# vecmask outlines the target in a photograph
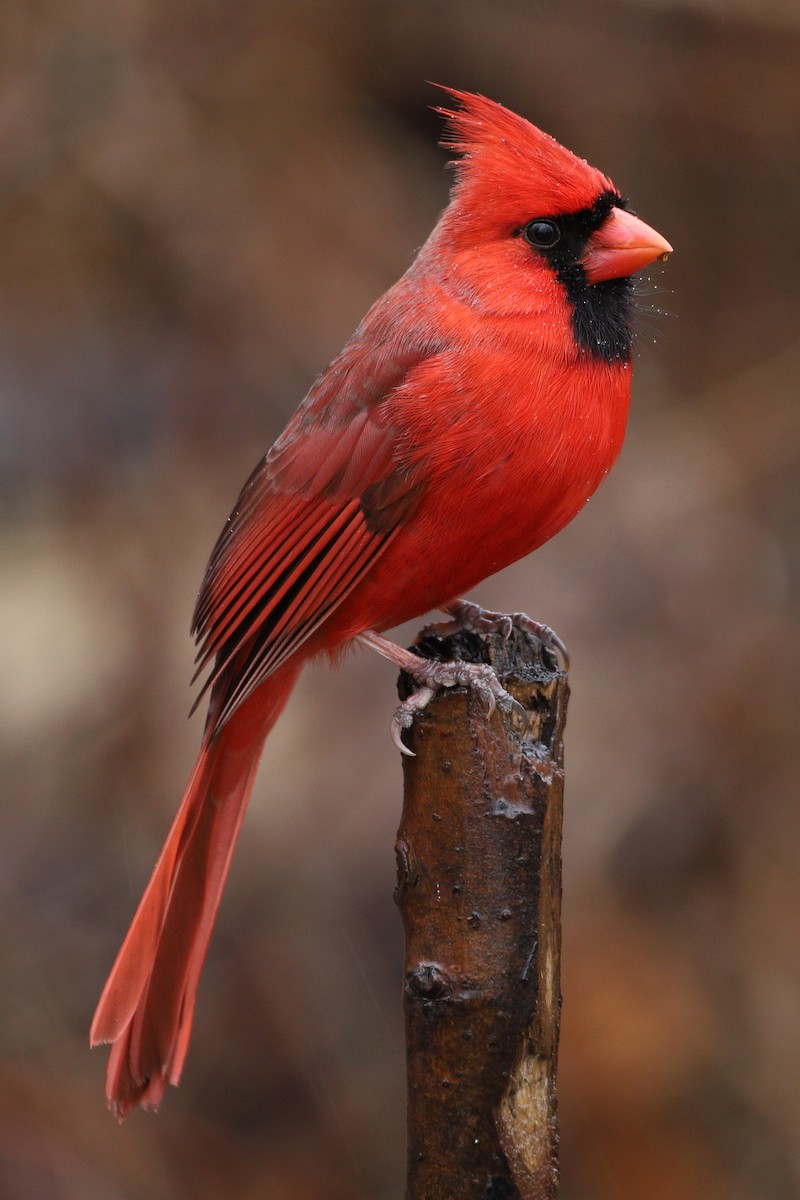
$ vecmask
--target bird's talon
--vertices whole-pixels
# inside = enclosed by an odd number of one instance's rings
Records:
[[[434,626],[429,627],[432,632],[450,633],[460,629],[470,629],[477,633],[500,632],[504,642],[508,641],[512,631],[515,626],[526,632],[533,634],[539,641],[561,659],[565,671],[569,670],[570,660],[568,651],[563,641],[553,629],[521,612],[505,614],[486,609],[470,601],[458,600],[446,606],[443,610],[449,613],[454,620],[446,625]]]
[[[401,754],[410,757],[416,757],[415,752],[405,745],[402,739],[402,733],[404,730],[394,719],[391,724],[391,737],[394,744]]]
[[[416,754],[402,742],[402,733],[413,726],[414,716],[425,708],[435,694],[435,689],[424,683],[420,688],[409,696],[397,708],[391,723],[390,729],[392,740],[401,753],[413,758]]]

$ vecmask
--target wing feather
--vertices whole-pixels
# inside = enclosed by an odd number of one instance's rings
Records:
[[[226,561],[221,568],[215,590],[219,598],[216,605],[210,599],[207,614],[199,624],[203,627],[203,640],[198,653],[198,673],[202,671],[212,656],[218,652],[237,627],[243,632],[256,607],[271,594],[276,604],[281,598],[281,588],[289,585],[294,574],[302,570],[302,556],[305,550],[312,547],[330,524],[330,515],[321,506],[299,505],[290,498],[290,507],[295,520],[288,528],[280,528],[272,538],[270,528],[262,530],[260,539],[247,539],[248,553],[243,559],[240,554],[232,565]],[[344,514],[340,512],[338,520],[345,520]]]
[[[194,707],[211,686],[215,690],[213,726],[218,730],[250,693],[316,632],[364,576],[409,517],[424,491],[419,465],[409,469],[401,459],[396,433],[388,423],[383,401],[431,351],[431,346],[413,346],[413,338],[396,351],[368,349],[363,340],[351,343],[315,385],[279,440],[250,476],[210,558],[191,625],[198,644],[196,677],[215,660]]]
[[[218,722],[223,723],[239,704],[262,682],[294,653],[325,621],[369,568],[377,556],[375,546],[356,528],[349,538],[350,545],[337,543],[309,574],[308,584],[286,609],[276,627],[270,628],[268,637],[260,637],[257,642],[258,652],[250,652],[241,670],[236,672],[236,680],[221,709]],[[346,580],[330,571],[331,559],[343,553],[348,557],[351,569]]]

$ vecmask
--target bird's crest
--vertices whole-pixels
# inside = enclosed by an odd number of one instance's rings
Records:
[[[517,211],[520,202],[530,209],[530,215],[556,215],[589,207],[602,192],[615,190],[610,180],[599,171],[569,151],[552,137],[505,107],[481,95],[444,87],[444,91],[459,105],[458,109],[436,106],[435,110],[446,118],[447,123],[441,146],[460,155],[454,163],[457,183],[454,193],[460,203],[473,201],[484,208],[488,203]]]

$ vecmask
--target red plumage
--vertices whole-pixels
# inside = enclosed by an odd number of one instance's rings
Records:
[[[304,660],[323,651],[334,652],[365,630],[381,631],[450,601],[553,536],[580,510],[612,465],[622,444],[629,401],[630,373],[627,275],[670,249],[663,239],[631,215],[607,178],[515,114],[480,96],[451,91],[461,109],[450,113],[445,145],[461,154],[450,203],[407,273],[373,306],[348,344],[316,382],[279,440],[251,475],[213,551],[193,618],[200,670],[212,662],[209,710],[199,758],[157,866],[101,997],[91,1031],[92,1043],[113,1042],[107,1078],[108,1099],[120,1118],[137,1104],[157,1106],[167,1082],[178,1083],[187,1050],[198,979],[231,856],[266,735],[278,717]]]

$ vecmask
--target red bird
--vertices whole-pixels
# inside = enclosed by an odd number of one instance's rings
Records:
[[[423,685],[421,697],[399,713],[402,727],[439,683],[469,682],[497,694],[484,669],[424,663],[379,636],[380,632],[437,607],[463,618],[475,610],[454,599],[491,574],[535,550],[576,516],[612,466],[623,442],[631,380],[631,274],[672,250],[662,237],[632,214],[611,180],[517,115],[484,97],[447,89],[459,111],[438,110],[451,122],[443,145],[461,155],[449,203],[409,270],[369,311],[349,342],[312,387],[287,428],[248,480],[211,556],[193,616],[201,669],[212,662],[209,708],[200,752],[174,823],[99,1002],[91,1030],[91,1043],[112,1042],[105,1092],[120,1120],[136,1105],[158,1106],[167,1083],[178,1084],[187,1051],[198,982],[226,876],[264,744],[306,660],[359,639],[414,673]]]

